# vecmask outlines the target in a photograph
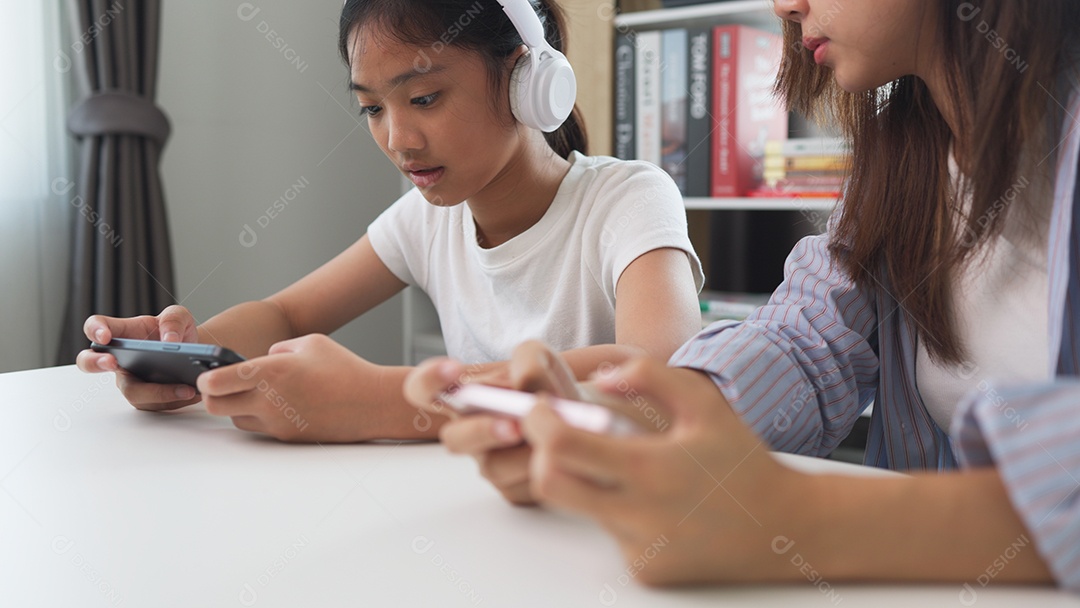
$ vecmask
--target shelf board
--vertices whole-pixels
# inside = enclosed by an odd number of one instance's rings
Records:
[[[658,26],[670,27],[685,26],[704,20],[736,22],[772,30],[779,31],[780,19],[773,13],[771,0],[737,0],[725,2],[717,2],[688,6],[618,14],[613,21],[617,29],[629,28],[636,29]]]
[[[689,210],[762,210],[785,211],[831,211],[836,203],[836,199],[818,197],[796,198],[766,198],[750,197],[728,198],[706,198],[688,197],[683,199],[685,208]]]

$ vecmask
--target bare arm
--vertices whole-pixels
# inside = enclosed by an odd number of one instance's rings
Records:
[[[1052,583],[1051,575],[1034,546],[1033,539],[1014,510],[996,469],[986,468],[946,474],[922,474],[908,478],[872,479],[824,476],[803,481],[811,485],[809,509],[798,519],[799,534],[807,537],[806,554],[819,557],[823,573],[838,580],[947,581],[976,582],[981,575],[997,582]]]
[[[687,254],[679,249],[665,248],[647,252],[636,259],[624,270],[617,284],[616,327],[616,341],[618,345],[634,346],[642,350],[646,356],[665,361],[692,336],[701,330],[701,317],[694,280]]]
[[[326,264],[280,292],[262,301],[247,302],[231,307],[198,326],[189,310],[181,306],[170,306],[156,316],[113,318],[96,315],[87,319],[83,329],[89,339],[107,343],[113,337],[213,343],[229,347],[250,359],[266,355],[272,346],[299,336],[331,331],[387,299],[405,286],[386,267],[375,253],[366,236]],[[191,387],[141,382],[131,374],[119,369],[113,356],[86,349],[78,355],[77,364],[84,372],[116,372],[118,385],[128,400],[139,409],[156,410],[176,409],[197,401],[198,397]],[[353,356],[358,365],[364,362]]]
[[[271,356],[251,361],[260,372],[241,375],[226,368],[202,374],[199,385],[209,412],[232,417],[238,427],[296,441],[358,441],[375,438],[435,438],[446,420],[437,410],[419,412],[408,404],[403,390],[411,368],[375,365],[361,359],[316,333],[330,330],[398,290],[402,286],[379,261],[365,238],[356,247],[274,297],[261,310],[249,305],[247,310],[265,313],[263,327],[276,327],[282,335],[247,337],[243,347],[256,348],[272,341]],[[691,270],[685,252],[661,248],[640,256],[624,270],[617,287],[617,344],[592,346],[565,353],[574,376],[583,379],[604,363],[613,365],[642,354],[665,359],[700,326]],[[360,295],[336,282],[344,271],[331,267],[351,255],[358,256],[342,266],[347,269],[362,267],[375,277],[382,273],[393,290]],[[465,371],[479,381],[507,386],[514,385],[507,362],[471,366]],[[291,418],[273,404],[281,396],[300,417]],[[274,400],[267,399],[259,392],[260,385],[274,388]],[[316,332],[295,340],[272,340],[285,334],[300,335]],[[437,398],[437,391],[429,396],[428,403]],[[271,306],[278,306],[282,312],[276,315]]]
[[[346,250],[314,271],[275,294],[261,301],[246,302],[227,309],[199,326],[199,341],[227,346],[249,358],[266,354],[272,344],[300,336],[315,333],[328,334],[391,297],[406,286],[379,260],[366,235]]]
[[[617,365],[634,357],[646,356],[665,361],[692,336],[701,329],[701,319],[694,280],[686,253],[677,249],[665,248],[647,252],[633,261],[620,276],[616,291],[616,344],[595,345],[562,352],[562,357],[578,379],[583,380],[603,365]]]

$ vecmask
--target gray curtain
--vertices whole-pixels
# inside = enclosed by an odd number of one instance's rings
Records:
[[[78,80],[80,100],[69,113],[67,127],[78,140],[77,198],[73,201],[72,250],[69,292],[57,364],[69,364],[88,343],[82,332],[83,321],[91,314],[126,316],[156,313],[173,302],[174,282],[164,196],[158,169],[160,155],[170,130],[168,119],[154,103],[159,41],[160,0],[67,0],[67,7],[74,32],[71,61]]]

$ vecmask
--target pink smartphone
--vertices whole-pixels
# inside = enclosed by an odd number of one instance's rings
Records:
[[[439,399],[461,414],[485,413],[519,419],[523,418],[536,405],[537,395],[530,393],[476,384],[468,384],[451,393],[444,393]],[[643,430],[640,426],[628,418],[600,405],[559,398],[551,398],[552,407],[567,423],[574,427],[600,434],[625,435],[641,434]]]

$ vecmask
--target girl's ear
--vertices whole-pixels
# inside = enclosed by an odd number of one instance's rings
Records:
[[[511,70],[515,67],[519,59],[527,52],[528,48],[523,44],[518,47],[512,54],[508,56],[506,60],[507,64],[507,68]]]

